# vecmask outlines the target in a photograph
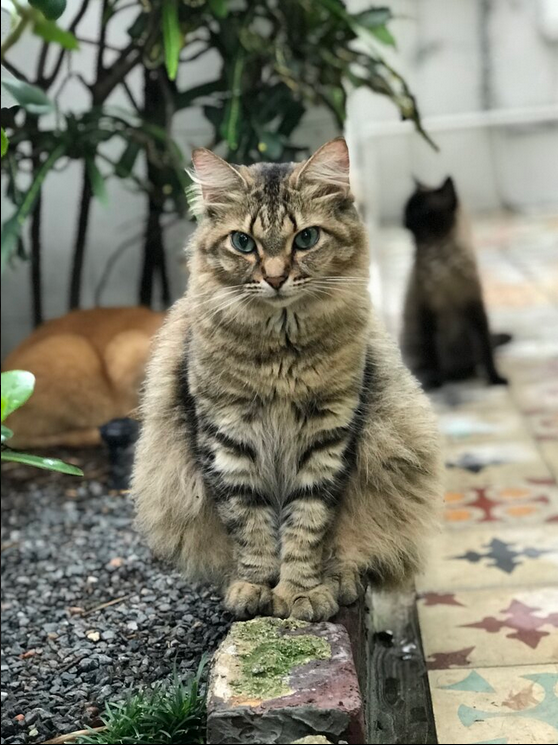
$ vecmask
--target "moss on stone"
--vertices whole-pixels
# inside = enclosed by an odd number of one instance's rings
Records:
[[[322,638],[308,634],[287,635],[289,631],[302,629],[309,624],[291,619],[260,618],[252,621],[234,625],[231,634],[236,647],[239,664],[239,677],[230,684],[237,695],[262,699],[278,697],[289,693],[288,676],[293,669],[314,660],[328,659],[331,655],[331,645]]]

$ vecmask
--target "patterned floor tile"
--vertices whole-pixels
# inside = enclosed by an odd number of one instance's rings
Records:
[[[528,428],[534,438],[541,441],[558,441],[558,408],[553,409],[542,407],[538,409],[529,411],[524,413],[524,417]]]
[[[445,436],[449,445],[482,441],[488,442],[493,441],[499,442],[503,439],[519,440],[525,436],[525,422],[518,412],[511,407],[501,406],[484,409],[469,406],[456,409],[439,411],[438,419],[441,433]]]
[[[508,483],[512,485],[490,486],[457,487],[447,491],[445,497],[444,522],[447,528],[454,530],[469,529],[476,526],[499,523],[509,527],[525,527],[543,523],[555,522],[558,517],[558,489],[553,478],[548,475],[542,478],[527,480],[519,478]]]
[[[530,436],[525,432],[524,439],[509,441],[454,444],[445,447],[445,454],[447,470],[446,481],[449,490],[478,487],[486,484],[504,486],[514,485],[521,481],[536,482],[551,478],[550,472],[538,449]]]
[[[556,410],[558,409],[558,377],[552,377],[544,380],[535,381],[531,383],[517,386],[514,386],[513,395],[514,400],[521,411],[539,410],[542,406]]]
[[[539,448],[543,458],[544,459],[554,478],[558,481],[558,441],[539,441]]]
[[[530,589],[490,589],[439,593],[435,592],[425,593],[418,602],[418,607],[424,650],[429,669],[519,665],[558,662],[558,586]]]
[[[503,532],[500,525],[458,532],[445,532],[433,543],[430,563],[425,574],[418,579],[417,588],[419,592],[433,591],[437,592],[490,587],[531,587],[558,584],[558,530],[553,526],[547,525],[533,528],[509,529]]]
[[[439,745],[479,743],[510,745],[517,743],[552,745],[558,741],[558,665],[528,665],[524,667],[513,667],[465,670],[442,670],[429,672],[429,677]]]

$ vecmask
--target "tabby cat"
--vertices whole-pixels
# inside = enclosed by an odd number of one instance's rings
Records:
[[[102,441],[99,426],[115,418],[128,416],[138,405],[139,389],[143,380],[151,339],[162,323],[164,314],[141,307],[114,307],[73,311],[61,317],[43,323],[5,358],[2,366],[4,370],[21,369],[34,373],[36,380],[35,391],[27,403],[10,415],[6,422],[15,434],[9,445],[20,448],[55,447],[59,446],[82,447],[98,445]]]
[[[437,430],[427,399],[403,364],[396,348],[372,314],[367,286],[369,259],[365,232],[350,195],[348,150],[343,138],[326,144],[304,163],[232,166],[204,148],[193,151],[193,160],[202,216],[190,245],[190,283],[186,296],[174,305],[156,342],[148,371],[132,490],[136,494],[139,523],[154,550],[179,564],[188,578],[210,580],[222,585],[226,607],[241,619],[260,613],[322,621],[358,597],[364,572],[386,583],[404,583],[422,566],[425,544],[436,524],[440,498],[440,461]]]
[[[413,234],[416,247],[414,264],[408,286],[404,310],[402,342],[403,356],[407,364],[426,389],[438,387],[446,380],[460,380],[474,376],[479,366],[483,367],[490,384],[506,384],[506,380],[497,372],[492,348],[511,340],[508,334],[491,335],[483,299],[481,285],[472,243],[464,216],[460,208],[453,180],[448,177],[439,188],[431,189],[417,182],[415,191],[406,204],[404,218],[405,225]]]

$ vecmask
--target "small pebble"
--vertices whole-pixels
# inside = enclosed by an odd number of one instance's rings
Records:
[[[121,494],[111,496],[105,484],[98,478],[80,486],[69,486],[66,475],[48,474],[45,481],[32,477],[24,481],[2,472],[2,542],[17,541],[17,546],[2,554],[2,742],[11,745],[48,740],[60,734],[91,726],[103,712],[105,703],[123,700],[131,689],[171,677],[175,668],[184,678],[196,670],[202,654],[213,651],[228,630],[231,620],[213,591],[189,586],[180,575],[154,560],[146,545],[133,529],[134,512],[131,498]],[[100,472],[99,463],[79,462],[84,471]],[[102,458],[91,451],[84,458]],[[87,614],[113,600],[118,602]],[[75,488],[75,497],[64,493]]]

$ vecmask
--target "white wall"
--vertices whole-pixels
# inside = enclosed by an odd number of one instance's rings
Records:
[[[359,179],[369,187],[362,197],[368,213],[382,221],[398,221],[414,175],[427,183],[435,184],[450,172],[455,177],[463,200],[475,212],[505,207],[515,209],[558,206],[558,169],[552,165],[558,159],[558,45],[549,7],[557,0],[404,0],[394,0],[388,4],[400,16],[392,26],[401,53],[391,61],[404,73],[417,97],[423,117],[437,126],[433,135],[441,153],[435,153],[408,127],[395,125],[385,129],[389,134],[379,132],[378,123],[396,122],[397,117],[387,103],[362,90],[351,101],[352,137],[364,154],[364,167]],[[495,127],[459,125],[459,119],[472,112],[532,110],[534,115],[543,107],[549,112],[540,123]],[[359,0],[352,0],[355,8],[364,4]],[[445,129],[444,121],[451,123],[451,129]]]

